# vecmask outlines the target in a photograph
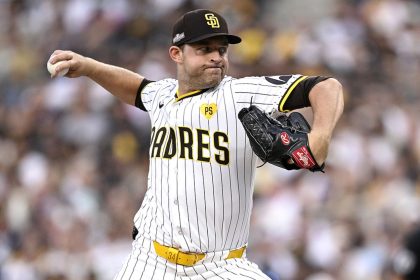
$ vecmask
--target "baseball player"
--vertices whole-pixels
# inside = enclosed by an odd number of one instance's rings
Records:
[[[69,51],[56,50],[49,61],[54,64],[63,60],[55,72],[68,68],[67,77],[87,76],[123,101],[149,113],[151,123],[150,166],[147,189],[142,205],[134,217],[133,244],[132,252],[115,279],[134,280],[149,279],[270,279],[257,266],[246,258],[254,182],[257,157],[251,148],[245,132],[238,118],[238,112],[252,103],[267,112],[276,111],[286,112],[294,109],[311,106],[314,114],[313,128],[307,136],[314,160],[321,166],[325,160],[332,132],[343,110],[342,88],[339,82],[332,78],[315,76],[291,75],[234,78],[227,75],[229,65],[228,54],[229,45],[241,43],[241,37],[230,34],[225,19],[214,11],[200,9],[186,13],[174,24],[169,56],[177,67],[177,79],[170,78],[157,81],[152,81],[128,70],[102,63]]]

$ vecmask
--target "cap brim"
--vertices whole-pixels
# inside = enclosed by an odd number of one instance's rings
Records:
[[[243,40],[238,36],[225,33],[211,33],[213,34],[208,34],[197,37],[191,40],[190,40],[183,42],[179,42],[182,44],[195,43],[209,38],[222,36],[227,38],[229,44],[237,44],[241,42]]]

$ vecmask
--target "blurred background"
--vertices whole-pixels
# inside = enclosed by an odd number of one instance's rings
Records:
[[[175,68],[168,56],[172,23],[184,12],[197,8],[211,8],[225,16],[230,25],[230,31],[243,37],[243,43],[230,48],[231,76],[301,73],[307,75],[331,75],[340,80],[345,88],[346,107],[332,142],[325,174],[296,171],[288,172],[266,165],[258,170],[248,256],[273,279],[332,280],[363,280],[394,279],[390,261],[404,234],[419,221],[420,207],[420,1],[408,0],[265,0],[5,0],[0,0],[0,280],[111,280],[131,250],[132,217],[144,198],[148,166],[149,120],[146,114],[135,108],[121,103],[103,89],[87,79],[50,78],[45,64],[54,49],[69,49],[102,61],[128,68],[154,80],[175,76]]]

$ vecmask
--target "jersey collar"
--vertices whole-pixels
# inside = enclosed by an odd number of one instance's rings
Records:
[[[208,90],[209,89],[204,89],[192,91],[185,94],[179,97],[179,95],[178,88],[175,95],[175,102],[177,102],[186,98],[192,97],[198,95],[199,95]]]

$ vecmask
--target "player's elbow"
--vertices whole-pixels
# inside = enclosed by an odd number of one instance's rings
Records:
[[[320,84],[318,85],[322,87],[324,91],[333,92],[337,93],[342,95],[343,91],[343,87],[342,85],[337,79],[333,78],[329,78],[325,80],[319,83]]]
[[[336,101],[336,107],[341,111],[343,110],[344,106],[344,100],[343,87],[342,85],[337,79],[333,78],[329,78],[318,84],[320,87],[320,91],[328,94],[330,98],[331,98]]]
[[[335,92],[337,99],[337,106],[339,109],[341,114],[344,108],[344,100],[343,87],[341,83],[337,80],[333,78],[327,80],[330,80],[332,91]]]

